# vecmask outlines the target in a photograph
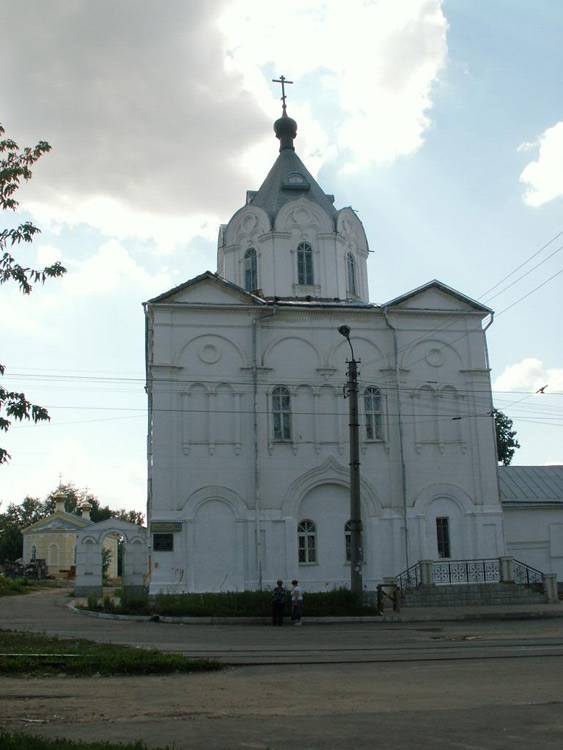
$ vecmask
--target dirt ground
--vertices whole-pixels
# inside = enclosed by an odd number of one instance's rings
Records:
[[[560,660],[513,659],[483,662],[280,666],[231,668],[215,673],[156,677],[72,678],[0,678],[1,727],[12,730],[26,731],[48,737],[64,737],[83,740],[126,741],[144,740],[150,747],[173,747],[177,750],[208,748],[286,748],[291,737],[303,748],[369,748],[378,746],[377,736],[385,737],[386,748],[530,748],[560,748],[563,743]]]

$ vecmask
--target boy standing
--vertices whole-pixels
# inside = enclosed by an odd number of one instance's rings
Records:
[[[298,580],[293,580],[292,582],[293,588],[291,592],[292,610],[292,621],[294,625],[301,626],[301,620],[303,612],[303,593],[302,589],[299,585]]]

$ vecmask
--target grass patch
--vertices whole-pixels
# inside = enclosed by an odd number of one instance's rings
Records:
[[[0,597],[23,594],[21,593],[27,593],[33,589],[33,587],[27,578],[19,579],[12,579],[0,576]]]
[[[88,609],[108,613],[132,615],[153,615],[179,617],[271,617],[271,591],[242,591],[240,592],[171,594],[158,594],[151,603],[147,592],[122,593],[120,600],[115,601],[105,596],[101,601],[95,597],[88,601]],[[305,593],[305,615],[309,617],[350,616],[377,615],[376,606],[365,603],[348,589],[338,588],[329,592]],[[285,614],[290,615],[289,596]]]
[[[69,740],[60,738],[54,739],[45,739],[36,736],[18,732],[14,733],[4,731],[0,729],[0,747],[4,750],[149,750],[143,741],[123,744],[119,743],[93,742],[85,742]],[[162,750],[169,750],[169,746],[159,749]]]
[[[97,643],[83,639],[68,640],[39,634],[8,631],[0,631],[0,675],[47,675],[64,673],[75,676],[90,676],[96,674],[104,676],[117,675],[146,675],[211,671],[222,668],[219,662],[205,659],[190,659],[181,655],[164,653],[153,649],[146,649],[110,644]]]

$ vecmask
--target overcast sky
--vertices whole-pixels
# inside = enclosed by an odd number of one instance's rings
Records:
[[[522,445],[514,464],[563,463],[563,348],[561,342],[563,249],[563,4],[558,0],[324,0],[212,0],[1,0],[0,117],[8,135],[22,146],[46,139],[53,148],[35,167],[33,180],[18,193],[23,211],[2,221],[32,219],[43,233],[20,253],[25,264],[40,265],[60,259],[69,273],[23,298],[14,286],[0,289],[1,361],[8,366],[4,386],[25,390],[30,399],[50,408],[51,424],[14,426],[1,442],[13,455],[9,466],[0,468],[0,501],[19,502],[27,495],[43,497],[63,478],[91,491],[106,505],[144,510],[146,494],[143,302],[206,270],[215,271],[217,229],[244,203],[245,190],[258,188],[278,154],[271,124],[280,114],[279,87],[270,81],[282,73],[295,83],[288,87],[288,111],[298,122],[297,152],[338,206],[352,205],[365,225],[372,252],[369,263],[371,300],[382,303],[436,278],[497,311],[488,336],[496,405],[512,418]]]

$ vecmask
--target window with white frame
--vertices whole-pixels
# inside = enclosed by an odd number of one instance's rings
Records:
[[[364,394],[364,408],[365,416],[366,436],[367,440],[379,440],[383,439],[382,419],[382,402],[380,389],[370,386],[365,389]]]
[[[314,285],[313,262],[313,253],[311,245],[305,242],[301,242],[297,248],[297,259],[298,281],[298,285]]]
[[[347,281],[347,290],[349,294],[356,296],[357,294],[356,262],[352,253],[348,253],[346,257]]]
[[[451,557],[450,540],[449,517],[436,517],[436,523],[437,545],[438,557],[441,559]]]
[[[273,437],[275,441],[287,441],[291,440],[291,398],[289,389],[285,386],[276,386],[272,392]]]
[[[37,548],[34,544],[31,548],[31,560],[34,561],[37,559]]]
[[[258,288],[257,275],[257,256],[255,248],[249,248],[244,255],[244,288],[248,291],[253,291]]]
[[[352,529],[351,522],[350,520],[345,523],[345,544],[346,562],[349,563],[351,562],[351,543],[352,535],[351,533]],[[360,543],[360,560],[363,561],[363,536],[361,536]],[[362,526],[360,526],[360,532],[362,532]]]
[[[316,524],[312,521],[307,519],[301,521],[298,525],[298,560],[299,564],[313,564],[317,563],[317,543]]]

